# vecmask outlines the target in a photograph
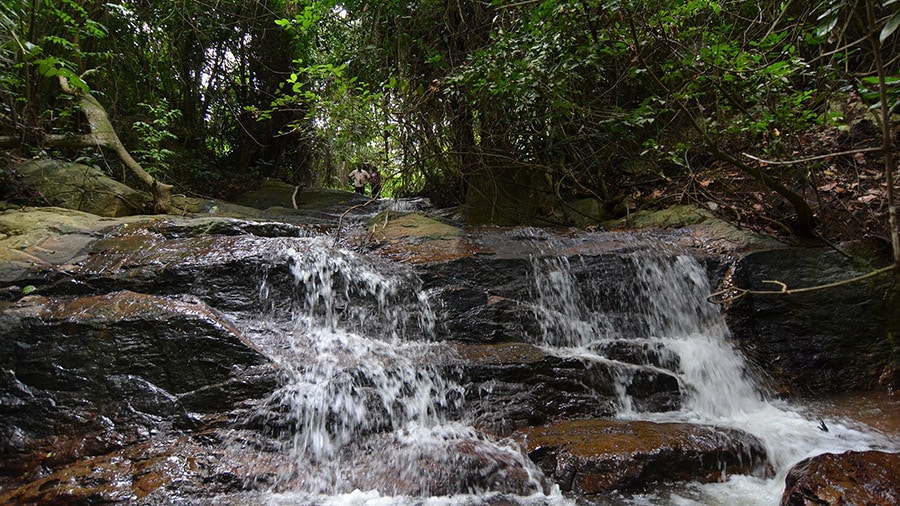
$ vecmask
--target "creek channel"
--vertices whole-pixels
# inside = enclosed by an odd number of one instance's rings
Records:
[[[832,413],[826,414],[771,398],[754,380],[754,374],[734,347],[719,307],[706,301],[712,290],[709,262],[659,239],[607,233],[576,237],[580,249],[592,241],[617,245],[611,255],[564,254],[572,245],[536,228],[490,232],[496,245],[514,236],[516,253],[492,251],[491,256],[516,258],[503,280],[482,288],[497,305],[513,305],[518,316],[486,326],[482,316],[446,322],[446,288],[433,280],[448,277],[346,248],[334,248],[328,237],[305,238],[288,245],[273,258],[290,266],[292,289],[286,290],[264,275],[258,291],[264,310],[257,315],[236,317],[242,327],[283,369],[282,385],[242,422],[249,427],[264,426],[288,461],[272,480],[270,490],[255,499],[270,504],[562,504],[778,505],[788,469],[800,460],[820,453],[870,449],[897,449],[890,436]],[[607,414],[611,419],[698,424],[741,430],[759,439],[768,457],[767,464],[748,474],[723,475],[713,483],[688,482],[635,493],[616,492],[573,499],[548,480],[509,434],[514,412],[541,411],[526,401],[518,406],[493,390],[514,389],[498,378],[474,384],[467,376],[458,336],[493,332],[508,341],[510,334],[551,359],[581,363],[585,371],[607,370],[609,397],[597,393],[596,408],[561,410],[562,415]],[[591,392],[581,392],[552,402],[591,404]],[[639,383],[668,383],[650,393],[635,393]],[[455,290],[473,284],[454,273]],[[493,261],[487,271],[504,268]],[[818,423],[827,424],[829,431],[817,430]],[[530,414],[541,422],[549,418]]]
[[[755,505],[778,505],[789,468],[809,456],[855,450],[900,451],[896,424],[880,424],[878,413],[823,399],[803,405],[772,396],[758,379],[766,373],[743,358],[718,306],[708,301],[729,268],[729,259],[697,244],[696,230],[606,232],[515,228],[468,228],[402,209],[347,216],[343,235],[334,231],[346,205],[335,213],[316,210],[315,221],[237,220],[216,216],[118,221],[73,238],[77,252],[50,267],[25,264],[6,281],[11,301],[0,303],[0,472],[0,501],[12,504],[271,505]],[[44,242],[36,253],[61,256],[58,243]]]

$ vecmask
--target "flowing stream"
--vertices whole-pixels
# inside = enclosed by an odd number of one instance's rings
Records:
[[[587,289],[574,278],[567,258],[545,257],[534,260],[534,273],[539,312],[542,316],[544,345],[556,354],[604,360],[601,349],[623,339],[622,329],[636,333],[623,338],[631,343],[642,342],[662,356],[663,363],[675,364],[686,403],[681,410],[661,413],[642,413],[634,411],[627,395],[622,394],[620,418],[699,423],[740,429],[756,436],[764,443],[775,477],[732,476],[726,482],[711,484],[689,484],[627,499],[629,504],[718,505],[779,505],[787,470],[802,459],[826,452],[838,453],[849,450],[885,449],[896,450],[898,446],[883,434],[836,417],[822,419],[800,407],[771,399],[757,387],[741,356],[729,343],[730,334],[718,307],[707,302],[706,297],[711,291],[705,270],[693,257],[682,255],[662,256],[643,253],[627,257],[636,280],[629,284],[635,291],[618,294],[628,303],[625,312],[609,314],[601,309],[596,290]],[[819,420],[827,424],[828,432],[817,429]]]
[[[274,489],[262,502],[270,504],[574,504],[553,487],[543,487],[541,471],[510,441],[492,439],[476,431],[467,417],[464,388],[435,360],[446,352],[428,293],[412,269],[348,250],[332,249],[322,237],[298,240],[279,255],[289,266],[294,285],[288,303],[269,293],[273,287],[264,282],[260,297],[271,309],[247,326],[268,341],[267,352],[284,366],[284,386],[265,402],[267,409],[253,415],[269,430],[292,464],[279,470]],[[819,415],[767,398],[729,342],[729,333],[718,307],[705,301],[711,290],[705,268],[693,257],[660,249],[621,255],[620,260],[628,279],[611,279],[614,274],[574,269],[579,257],[562,257],[537,250],[530,259],[528,302],[533,308],[541,329],[532,342],[552,355],[610,363],[608,350],[628,345],[646,356],[644,364],[623,364],[617,386],[620,418],[689,422],[737,428],[757,436],[766,447],[775,477],[736,476],[717,484],[686,484],[646,494],[622,496],[613,494],[605,504],[740,505],[773,505],[779,502],[787,469],[803,458],[825,452],[892,447],[888,437],[833,416],[823,419],[830,431],[818,430]],[[630,369],[649,368],[677,375],[684,401],[680,410],[660,413],[640,412],[626,392]],[[470,484],[466,493],[446,493],[446,483],[454,483],[459,466],[483,466],[482,476],[505,466],[523,471],[507,479],[519,481],[517,494],[501,494],[481,484]],[[480,459],[460,460],[462,448],[477,449]]]

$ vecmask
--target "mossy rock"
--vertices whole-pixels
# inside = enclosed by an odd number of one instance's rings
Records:
[[[388,216],[386,221],[383,213],[374,218],[372,222],[375,238],[382,240],[387,239],[410,238],[426,241],[433,240],[447,240],[454,239],[460,236],[462,232],[460,228],[451,225],[422,214],[414,213]]]
[[[33,188],[44,198],[47,204],[80,211],[107,217],[115,217],[128,216],[141,213],[145,203],[149,201],[149,196],[111,178],[98,169],[86,165],[55,160],[34,160],[21,164],[16,171],[22,175],[24,184]]]
[[[345,210],[350,207],[367,202],[369,198],[348,191],[324,189],[315,189],[299,191],[295,196],[296,186],[274,179],[265,179],[259,189],[244,194],[235,199],[235,204],[261,210],[278,209],[293,209],[295,200],[299,209],[311,209],[334,212]]]
[[[593,198],[587,198],[569,203],[566,210],[567,214],[577,227],[582,228],[599,224],[604,218],[604,211],[601,202]]]
[[[638,228],[675,228],[691,226],[713,219],[712,213],[707,210],[691,205],[682,205],[656,211],[637,211],[626,217],[602,223],[607,229]]]

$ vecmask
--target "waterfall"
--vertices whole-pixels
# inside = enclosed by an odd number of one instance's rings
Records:
[[[718,306],[707,301],[711,289],[706,268],[695,258],[659,245],[590,266],[584,265],[585,259],[547,255],[545,251],[530,258],[534,311],[540,325],[539,345],[555,355],[615,363],[621,367],[616,390],[620,393],[620,418],[700,423],[740,429],[757,436],[763,443],[777,476],[769,479],[734,475],[726,483],[686,486],[684,490],[635,498],[636,504],[679,504],[766,505],[778,503],[787,470],[797,461],[820,453],[892,447],[882,436],[849,427],[841,420],[828,420],[829,432],[817,430],[817,420],[805,417],[801,409],[767,397],[757,386],[741,354],[730,344],[730,333]],[[684,402],[681,410],[655,413],[638,413],[626,392],[632,369],[641,367],[677,375]],[[622,363],[606,355],[608,350],[631,346],[651,357],[642,364]]]
[[[464,391],[440,366],[439,357],[448,352],[435,339],[435,318],[420,280],[407,268],[345,249],[333,248],[323,239],[303,239],[276,256],[290,267],[291,305],[276,309],[274,281],[267,276],[259,292],[271,310],[252,326],[259,330],[272,320],[270,332],[281,337],[269,351],[282,367],[283,384],[245,424],[269,427],[270,434],[292,464],[280,470],[274,484],[277,490],[288,490],[268,502],[291,504],[342,502],[366,501],[400,490],[414,489],[418,495],[440,494],[443,484],[432,484],[422,470],[430,468],[451,484],[459,466],[484,466],[484,471],[474,471],[488,476],[512,462],[525,472],[524,489],[543,497],[541,472],[513,444],[488,439],[450,414],[460,412]],[[476,484],[465,485],[475,494],[488,493]],[[273,323],[289,317],[289,325]],[[469,452],[479,458],[465,460]]]
[[[569,259],[561,257],[533,257],[531,261],[536,313],[542,330],[541,343],[554,353],[565,355],[599,353],[613,345],[622,344],[653,351],[659,363],[666,364],[678,375],[688,409],[699,416],[715,417],[758,411],[764,405],[760,394],[747,376],[743,361],[728,343],[729,333],[719,308],[705,300],[710,291],[706,270],[694,257],[676,254],[662,256],[637,253],[621,257],[612,273],[586,270],[583,279],[576,279]],[[623,411],[629,411],[630,399],[622,397]],[[631,378],[624,373],[619,379],[625,383]],[[627,371],[630,364],[622,364],[622,370]],[[620,384],[618,390],[624,392],[624,385]]]
[[[434,504],[475,505],[498,503],[548,505],[571,504],[556,488],[548,488],[542,473],[513,442],[492,438],[476,430],[466,416],[466,388],[441,357],[450,357],[427,290],[413,268],[332,245],[326,238],[295,238],[280,251],[260,287],[260,301],[267,310],[245,326],[281,369],[281,386],[243,421],[241,426],[261,430],[284,459],[271,481],[272,493],[259,502],[271,504],[429,504],[438,496],[447,496]],[[802,458],[827,451],[874,447],[882,443],[835,420],[827,420],[831,431],[823,432],[799,410],[768,398],[758,388],[740,354],[731,346],[729,332],[718,307],[705,299],[711,291],[706,267],[694,257],[661,245],[643,243],[626,251],[597,255],[563,255],[540,249],[556,247],[546,240],[526,259],[527,275],[518,305],[530,308],[536,324],[524,333],[547,354],[601,364],[613,373],[621,418],[700,423],[740,429],[757,436],[766,448],[777,477],[736,476],[721,484],[674,486],[664,492],[610,499],[612,504],[731,504],[764,505],[777,503],[787,469]],[[676,377],[683,402],[669,411],[649,412],[628,394],[631,383],[650,374]],[[494,487],[516,483],[513,493],[499,496]]]

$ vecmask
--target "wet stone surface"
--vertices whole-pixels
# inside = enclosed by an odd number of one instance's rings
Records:
[[[730,474],[766,473],[766,454],[761,442],[751,435],[736,430],[689,424],[607,420],[584,420],[559,423],[521,430],[517,434],[524,442],[531,458],[564,490],[580,495],[593,496],[614,490],[644,490],[654,484],[693,479],[701,482],[718,481]]]
[[[461,390],[441,415],[474,426],[465,436],[438,435],[443,451],[429,454],[412,445],[403,425],[375,424],[348,444],[339,474],[342,486],[419,496],[494,491],[503,497],[545,491],[555,483],[578,497],[596,497],[608,491],[641,489],[657,482],[717,480],[729,473],[766,473],[765,454],[755,438],[735,431],[697,425],[610,421],[627,395],[635,412],[678,411],[683,405],[680,363],[658,342],[651,339],[645,308],[655,304],[652,285],[635,294],[626,284],[641,276],[635,254],[681,255],[706,238],[701,231],[673,231],[645,234],[524,229],[466,229],[449,220],[384,211],[384,202],[358,208],[336,238],[335,223],[347,206],[346,195],[326,195],[329,205],[320,211],[301,193],[300,209],[285,211],[285,220],[212,217],[102,221],[77,214],[53,221],[56,232],[34,229],[49,219],[47,213],[26,227],[20,214],[0,214],[2,254],[14,261],[0,269],[0,491],[0,502],[14,504],[242,504],[252,492],[303,490],[313,469],[299,467],[288,451],[298,428],[272,396],[288,379],[282,357],[313,360],[312,346],[279,356],[299,344],[289,338],[309,319],[344,318],[330,330],[361,334],[388,327],[409,341],[435,345],[445,351],[421,355],[416,369],[440,371]],[[584,337],[591,360],[558,349],[574,343],[549,343],[545,331],[568,331],[573,316],[563,313],[551,322],[536,304],[543,295],[537,287],[542,258],[563,257],[583,311],[608,317]],[[714,287],[724,269],[722,260],[708,251],[692,249]],[[337,375],[356,385],[367,402],[378,402],[372,381],[353,369]],[[536,481],[533,466],[518,447],[494,444],[506,435],[516,435],[546,475]],[[771,329],[748,312],[737,339]],[[337,295],[333,306],[309,294],[323,289]],[[277,203],[259,199],[258,206],[282,205],[289,188],[281,188]],[[300,376],[314,367],[302,362],[291,370]]]
[[[840,504],[879,505],[900,504],[900,454],[875,451],[847,452],[840,454],[827,453],[803,460],[792,468],[785,479],[786,487],[781,502],[782,506],[804,506],[814,504]]]

